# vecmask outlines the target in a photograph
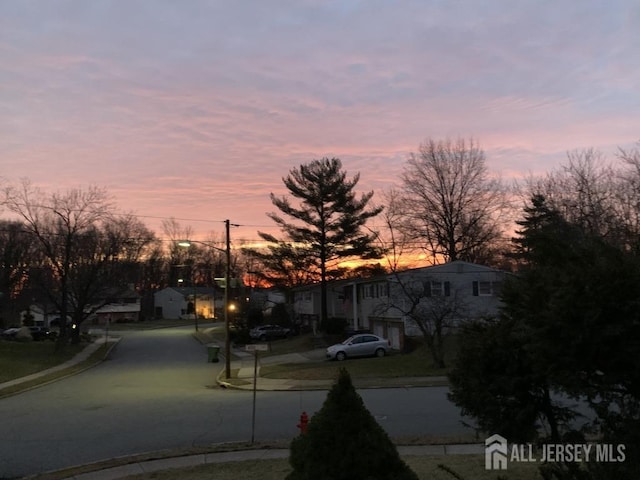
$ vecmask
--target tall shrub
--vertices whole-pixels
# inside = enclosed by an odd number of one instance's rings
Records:
[[[365,406],[363,401],[353,386],[349,373],[345,369],[341,369],[337,381],[328,394],[323,406],[309,421],[307,432],[294,439],[291,445],[290,463],[294,471],[287,476],[287,480],[350,480],[354,479],[367,480],[418,480],[417,476],[401,459],[395,446]]]

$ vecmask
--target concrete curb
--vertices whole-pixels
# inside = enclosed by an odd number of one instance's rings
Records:
[[[128,476],[174,469],[185,468],[211,464],[253,460],[283,459],[289,457],[289,449],[280,448],[266,449],[262,448],[221,452],[202,453],[189,455],[182,455],[145,461],[137,461],[113,467],[75,474],[67,477],[59,477],[63,480],[118,480]],[[439,445],[400,445],[396,447],[401,456],[435,456],[458,455],[479,455],[484,454],[484,444],[441,444]],[[36,475],[25,478],[37,480],[40,476]],[[51,475],[56,474],[55,470],[42,475]]]
[[[261,391],[299,391],[322,390],[329,390],[335,382],[329,379],[323,380],[303,380],[281,379],[271,379],[260,376],[260,367],[258,367],[258,375],[256,385],[256,390]],[[376,379],[370,379],[368,383],[359,385],[357,381],[353,381],[357,389],[407,388],[434,387],[449,386],[448,378],[441,376],[434,376],[432,377],[408,377],[399,379],[395,378],[391,379],[380,378]],[[239,385],[233,383],[224,378],[225,373],[224,370],[217,375],[216,382],[221,388],[241,390],[253,390],[253,374],[249,377],[236,378],[239,380],[245,380],[247,383]]]

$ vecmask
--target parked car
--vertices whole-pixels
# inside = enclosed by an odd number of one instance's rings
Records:
[[[388,353],[391,347],[390,341],[376,335],[370,334],[359,334],[351,337],[341,343],[327,347],[326,356],[329,359],[335,359],[341,361],[349,357],[357,357],[372,356],[383,357]]]
[[[53,338],[50,331],[47,327],[37,326],[30,326],[26,327],[15,327],[7,329],[2,332],[2,338],[10,340],[14,340],[18,337],[18,333],[24,328],[27,328],[31,334],[31,338],[35,341],[39,341],[48,339]]]
[[[12,327],[2,331],[2,338],[9,340],[15,339],[16,336],[20,329],[19,327]]]
[[[28,326],[30,331],[33,339],[35,341],[45,340],[51,338],[51,334],[50,330],[46,327],[40,326]]]
[[[285,338],[291,336],[291,329],[277,325],[263,325],[254,328],[250,330],[249,334],[252,339],[257,340],[264,341],[277,338]]]

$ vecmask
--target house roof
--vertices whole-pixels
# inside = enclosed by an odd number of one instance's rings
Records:
[[[135,290],[130,287],[110,287],[99,293],[99,296],[104,299],[113,298],[140,298],[140,296]]]
[[[167,289],[174,290],[179,294],[185,297],[190,296],[194,294],[194,291],[197,295],[214,294],[216,290],[214,287],[167,287]]]
[[[443,264],[425,266],[399,271],[396,273],[391,273],[369,277],[344,279],[331,281],[328,282],[334,289],[349,285],[357,284],[372,283],[386,281],[392,276],[396,275],[404,275],[432,273],[436,274],[451,273],[509,273],[495,268],[469,262],[461,261],[454,261]],[[293,292],[300,291],[311,290],[319,287],[320,283],[315,283],[291,288]]]

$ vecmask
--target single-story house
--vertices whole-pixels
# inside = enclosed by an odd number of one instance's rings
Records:
[[[103,324],[107,322],[113,323],[122,322],[135,322],[139,320],[141,308],[141,297],[131,286],[124,288],[111,288],[106,290],[101,296],[102,297],[93,308],[97,307],[90,318],[91,324]]]

